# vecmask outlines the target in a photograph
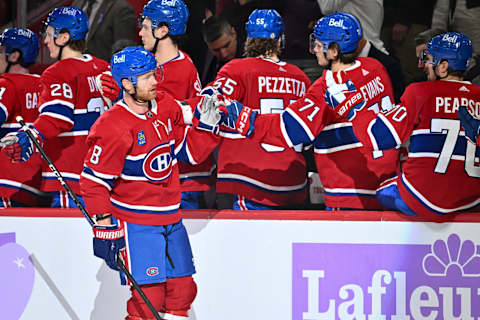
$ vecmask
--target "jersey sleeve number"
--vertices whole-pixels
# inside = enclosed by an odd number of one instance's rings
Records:
[[[95,145],[93,149],[92,154],[89,161],[90,161],[90,163],[97,165],[99,162],[99,158],[103,150],[100,146],[96,145]]]
[[[439,173],[445,173],[448,168],[449,163],[452,158],[455,147],[460,131],[460,121],[453,119],[440,119],[434,118],[431,122],[431,127],[430,131],[433,133],[441,133],[446,134],[446,137],[437,161],[434,172]],[[479,178],[480,176],[480,166],[476,166],[475,163],[476,146],[467,142],[465,157],[465,170],[468,176]]]
[[[227,78],[224,77],[220,78],[214,82],[214,87],[219,88],[217,87],[222,87],[223,91],[226,95],[232,95],[237,84],[237,82],[230,78]]]
[[[304,100],[306,103],[307,104],[297,110],[300,112],[302,112],[309,109],[313,107],[314,108],[310,114],[306,117],[311,123],[312,121],[315,116],[320,110],[321,109],[317,106],[315,104],[312,100],[308,98],[304,98]]]

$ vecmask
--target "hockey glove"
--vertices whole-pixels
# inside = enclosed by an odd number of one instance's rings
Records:
[[[218,90],[212,87],[207,87],[202,90],[200,94],[202,97],[200,101],[195,108],[193,121],[193,126],[199,129],[211,132],[217,134],[219,130],[219,125],[221,118],[220,109],[225,110],[225,105],[224,98],[221,93],[221,90]]]
[[[107,264],[111,269],[119,271],[120,270],[117,264],[117,254],[121,251],[125,249],[125,240],[124,235],[125,233],[123,228],[115,225],[110,225],[106,226],[102,225],[94,225],[93,228],[94,237],[93,240],[93,245],[94,255],[99,258],[104,259]]]
[[[112,101],[116,101],[120,93],[120,88],[114,79],[110,71],[105,71],[96,77],[96,82],[103,97],[107,104],[111,107]]]
[[[258,113],[257,111],[253,111],[250,107],[245,106],[241,103],[235,100],[233,102],[225,106],[227,113],[223,112],[222,117],[221,124],[231,129],[233,129],[239,133],[243,136],[248,137],[252,135],[254,131],[254,125],[255,119]]]
[[[357,112],[363,109],[366,104],[366,102],[363,98],[362,94],[357,90],[351,80],[347,80],[345,83],[339,84],[334,84],[328,87],[324,95],[326,103],[335,110],[338,119],[346,119],[350,121],[353,120]]]
[[[6,155],[9,158],[14,162],[25,162],[32,156],[36,149],[35,146],[28,136],[23,127],[21,130],[15,133],[11,133],[2,138],[0,141],[0,143],[5,146],[1,149]],[[39,144],[43,146],[44,136],[31,124],[28,129],[39,143]]]
[[[465,106],[460,106],[458,112],[458,116],[463,127],[465,131],[465,137],[471,142],[475,144],[480,145],[479,133],[480,127],[480,120],[476,119],[470,114]]]

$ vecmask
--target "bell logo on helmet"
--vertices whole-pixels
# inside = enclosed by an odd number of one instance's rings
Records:
[[[449,34],[445,34],[442,38],[442,41],[445,41],[453,43],[457,42],[458,36],[456,35],[449,36]]]
[[[171,6],[175,6],[176,4],[176,0],[162,0],[161,4],[164,5]]]
[[[343,19],[339,20],[338,21],[333,18],[332,17],[329,21],[328,25],[330,26],[339,27],[343,27],[344,21]]]
[[[27,29],[24,29],[18,28],[17,31],[18,34],[26,37],[31,38],[33,33],[33,32]]]
[[[71,7],[64,7],[62,10],[62,14],[67,14],[73,16],[75,16],[77,12],[77,10],[75,8]]]
[[[113,64],[114,62],[114,64],[119,63],[124,63],[125,61],[125,54],[120,55],[122,56],[114,56]]]

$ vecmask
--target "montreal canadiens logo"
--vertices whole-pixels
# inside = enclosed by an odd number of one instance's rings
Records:
[[[150,180],[158,182],[164,180],[170,176],[172,169],[172,162],[171,149],[169,144],[163,144],[156,147],[150,151],[144,159],[142,168],[145,176]]]
[[[159,272],[158,267],[149,267],[146,271],[147,275],[150,276],[154,276],[159,274]]]

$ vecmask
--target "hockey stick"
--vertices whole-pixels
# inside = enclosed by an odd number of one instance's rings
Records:
[[[33,143],[47,163],[50,169],[55,175],[58,180],[62,186],[73,200],[84,216],[92,228],[95,224],[95,223],[86,210],[86,209],[72,190],[46,153],[43,148],[31,132],[21,116],[17,116],[16,119],[18,123],[22,126],[26,133],[29,138]],[[153,314],[156,320],[163,320],[153,306],[130,272],[127,269],[121,258],[120,254],[117,254],[117,258],[116,261],[119,268],[121,269],[132,284],[135,289],[139,294]]]

